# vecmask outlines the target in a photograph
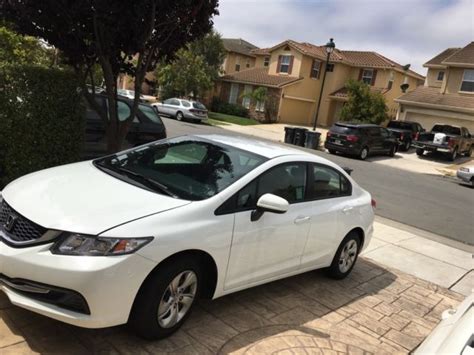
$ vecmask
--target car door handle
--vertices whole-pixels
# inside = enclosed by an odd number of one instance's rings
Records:
[[[307,222],[311,219],[309,216],[304,216],[306,217],[297,217],[294,221],[295,224],[301,224]]]
[[[342,211],[342,212],[346,214],[351,212],[353,209],[353,207],[349,206],[347,206],[343,208]]]

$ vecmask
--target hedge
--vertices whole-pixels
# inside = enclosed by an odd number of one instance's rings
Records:
[[[242,117],[249,117],[249,110],[244,107],[240,105],[228,103],[224,101],[217,97],[214,97],[211,104],[211,111],[225,114],[237,116]]]
[[[15,65],[0,67],[0,189],[13,179],[34,171],[79,160],[84,136],[84,107],[76,77],[69,71],[25,65]]]

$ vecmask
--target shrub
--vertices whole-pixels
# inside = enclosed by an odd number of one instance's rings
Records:
[[[84,132],[84,108],[76,78],[72,72],[26,65],[13,65],[3,67],[0,71],[0,188],[15,178],[31,172],[50,167],[79,160],[82,145]]]
[[[240,105],[227,103],[228,102],[223,101],[217,97],[214,97],[211,104],[211,111],[231,115],[242,117],[249,117],[249,114],[248,109]]]

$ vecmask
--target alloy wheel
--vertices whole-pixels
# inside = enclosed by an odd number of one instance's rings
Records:
[[[197,290],[198,280],[195,272],[188,270],[180,273],[173,279],[166,289],[161,299],[158,309],[158,321],[160,326],[164,328],[171,328],[181,321],[189,311],[195,298]]]
[[[357,247],[357,243],[353,238],[346,243],[341,252],[341,253],[339,261],[339,269],[342,273],[346,273],[352,266],[354,263],[357,256],[358,246]]]
[[[363,160],[367,158],[368,154],[368,150],[367,148],[363,148],[360,154],[361,159]]]
[[[180,112],[178,112],[176,116],[176,118],[178,121],[182,121],[183,119],[183,114]]]

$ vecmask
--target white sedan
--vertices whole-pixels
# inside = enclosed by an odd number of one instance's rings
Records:
[[[342,168],[327,160],[306,152],[276,144],[238,137],[205,135],[180,137],[155,142],[99,159],[52,168],[25,176],[9,184],[4,190],[0,210],[0,286],[13,304],[70,324],[91,328],[107,327],[127,323],[142,337],[153,339],[165,337],[177,330],[187,318],[197,297],[217,298],[243,289],[319,268],[327,268],[330,276],[341,280],[350,273],[360,252],[369,244],[373,232],[374,200]]]

